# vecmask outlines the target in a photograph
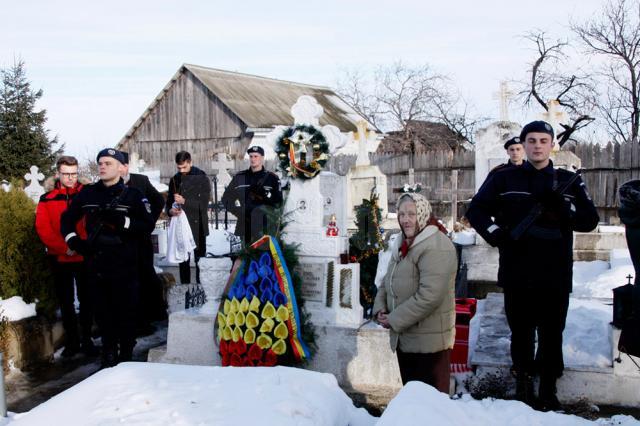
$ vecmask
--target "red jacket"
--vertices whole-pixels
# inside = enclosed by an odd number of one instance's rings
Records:
[[[41,196],[40,201],[37,206],[35,226],[38,234],[41,240],[46,247],[48,255],[56,255],[58,262],[79,262],[83,260],[83,257],[77,254],[70,256],[66,254],[68,247],[60,231],[60,219],[63,212],[67,209],[73,198],[82,188],[82,185],[78,184],[73,188],[67,188],[61,185],[59,181],[56,181],[55,188]],[[86,232],[84,226],[84,220],[80,220],[76,227],[76,232],[81,238],[86,239]]]

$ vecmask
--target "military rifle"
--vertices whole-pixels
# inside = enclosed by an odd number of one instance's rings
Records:
[[[519,240],[536,220],[540,217],[543,212],[543,204],[538,200],[529,213],[510,233],[511,239],[515,241]],[[578,169],[570,179],[557,191],[552,191],[561,196],[567,191],[580,176],[582,169]]]
[[[100,214],[105,211],[112,211],[116,209],[121,200],[127,192],[128,188],[129,187],[125,186],[122,192],[116,197],[105,207],[99,209]],[[105,225],[104,220],[100,219],[96,227],[93,232],[89,235],[87,239],[87,244],[89,248],[93,247],[93,244]]]

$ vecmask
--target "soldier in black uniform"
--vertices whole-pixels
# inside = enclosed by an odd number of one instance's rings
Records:
[[[130,361],[135,344],[136,310],[139,291],[138,256],[138,240],[153,231],[154,223],[149,203],[140,191],[134,188],[127,188],[120,176],[124,159],[119,151],[112,149],[104,149],[96,156],[101,180],[94,184],[86,186],[74,199],[61,218],[61,232],[69,248],[83,255],[87,263],[89,274],[89,283],[94,286],[96,317],[102,337],[102,367],[115,366],[119,361]],[[75,233],[75,224],[84,218],[88,237],[85,241]]]
[[[499,170],[509,167],[518,167],[524,165],[524,160],[525,154],[523,145],[520,137],[516,136],[507,140],[504,145],[504,148],[507,152],[509,159],[506,163],[501,164],[495,167],[488,173],[486,181],[488,181],[489,177],[494,173]]]
[[[497,171],[485,181],[473,199],[466,215],[474,228],[490,244],[498,247],[500,253],[498,283],[504,290],[505,310],[511,333],[511,354],[516,381],[516,398],[535,406],[533,391],[533,375],[540,374],[540,385],[538,395],[540,408],[556,410],[560,405],[556,395],[556,381],[563,371],[562,338],[572,284],[573,246],[573,231],[588,232],[597,226],[599,217],[581,179],[572,172],[555,168],[549,158],[554,142],[554,131],[547,122],[535,121],[522,128],[521,136],[528,159],[521,167],[509,167]],[[528,227],[521,226],[527,219],[534,219]],[[540,207],[539,214],[531,214],[535,206]],[[537,332],[538,351],[534,355]]]
[[[264,165],[264,149],[258,146],[252,146],[247,150],[250,162],[250,168],[239,172],[235,175],[225,191],[222,201],[227,210],[237,217],[237,222],[234,235],[240,236],[245,244],[249,245],[266,233],[268,217],[265,213],[264,206],[278,207],[282,201],[282,195],[279,178],[275,173],[265,170]]]
[[[137,333],[138,336],[146,336],[151,334],[156,330],[150,321],[166,319],[166,307],[162,294],[162,285],[156,274],[154,266],[154,250],[150,233],[139,239],[139,275],[140,290]],[[150,203],[152,216],[155,223],[158,219],[165,205],[165,199],[155,188],[146,175],[129,172],[129,156],[127,152],[121,151],[124,160],[122,176],[125,184],[129,187],[137,188]]]

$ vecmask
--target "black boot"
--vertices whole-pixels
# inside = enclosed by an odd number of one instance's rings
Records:
[[[80,350],[84,355],[88,357],[92,357],[98,355],[98,350],[95,346],[93,342],[90,338],[85,338],[82,342],[80,346]]]
[[[533,386],[533,377],[525,373],[517,373],[516,378],[516,392],[515,399],[524,403],[532,407],[535,401]]]
[[[73,338],[71,338],[66,341],[64,349],[60,355],[64,358],[68,358],[72,357],[78,353],[79,349],[79,345],[77,339]]]
[[[107,348],[103,347],[102,356],[101,369],[108,368],[116,366],[118,362],[117,357],[117,350],[111,347]]]
[[[133,350],[133,346],[129,345],[121,345],[119,354],[118,358],[118,362],[125,362],[132,361]]]
[[[540,380],[539,390],[538,395],[540,410],[545,411],[557,411],[561,409],[561,405],[557,397],[556,378],[554,377],[542,376]]]

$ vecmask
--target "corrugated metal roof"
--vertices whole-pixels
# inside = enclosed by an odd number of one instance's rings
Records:
[[[312,95],[324,109],[324,113],[320,120],[320,125],[334,125],[344,132],[357,130],[356,122],[363,119],[359,114],[328,87],[316,86],[227,71],[188,64],[183,66],[193,74],[216,96],[240,118],[250,128],[268,128],[278,125],[286,125],[294,122],[289,110],[301,95]]]

